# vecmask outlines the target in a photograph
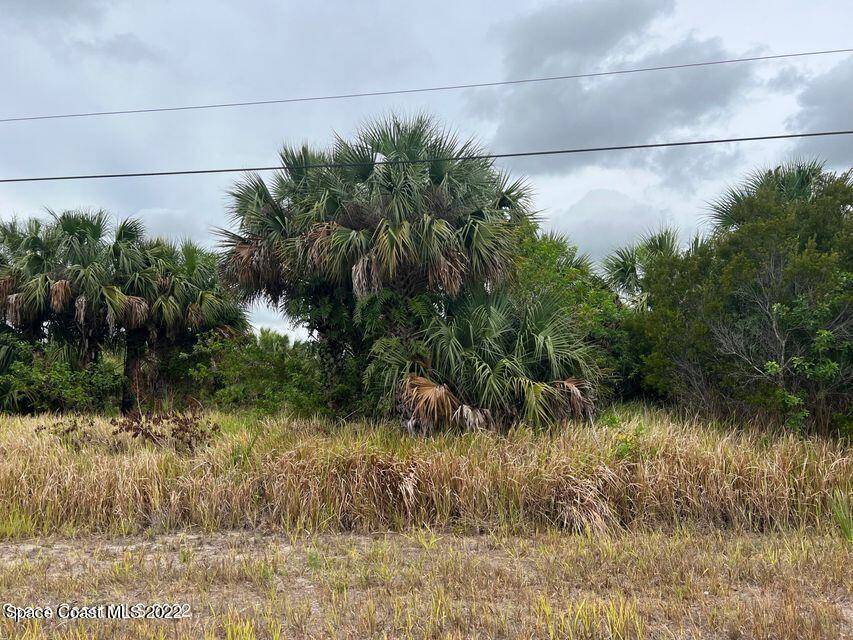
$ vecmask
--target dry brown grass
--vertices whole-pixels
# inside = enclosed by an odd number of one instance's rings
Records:
[[[688,525],[747,531],[806,529],[829,532],[838,529],[834,512],[848,513],[853,477],[851,446],[833,441],[720,430],[640,409],[625,409],[594,426],[570,426],[555,434],[518,430],[504,437],[490,432],[410,438],[396,426],[279,419],[260,422],[217,415],[224,429],[209,448],[188,455],[111,434],[105,419],[63,436],[33,430],[42,419],[5,418],[0,421],[0,537],[44,535],[250,528],[272,531],[378,531],[428,527],[471,533],[495,531],[525,533],[554,529],[576,532],[630,530]]]
[[[843,638],[853,633],[850,547],[837,537],[808,535],[635,532],[600,536],[554,533],[523,538],[498,536],[457,537],[422,529],[403,534],[291,536],[260,536],[247,533],[160,536],[125,539],[86,538],[0,544],[0,594],[15,604],[175,602],[192,604],[192,618],[179,622],[54,621],[28,624],[0,620],[0,638],[90,640],[150,638],[255,640],[262,638],[556,638],[637,640],[659,638],[755,638],[765,640]]]
[[[606,416],[594,426],[571,426],[558,433],[513,432],[505,437],[489,432],[410,438],[398,426],[213,416],[222,427],[208,447],[178,446],[167,438],[132,438],[133,429],[115,430],[104,418],[64,420],[59,427],[35,431],[47,418],[0,418],[0,540],[0,604],[33,605],[172,602],[192,604],[193,617],[180,622],[96,621],[17,623],[0,618],[0,638],[28,640],[204,639],[248,640],[290,638],[542,638],[643,640],[681,638],[832,639],[853,637],[850,494],[853,483],[853,451],[848,443],[719,429],[632,407]]]

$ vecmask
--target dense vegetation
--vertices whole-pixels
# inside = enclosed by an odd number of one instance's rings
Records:
[[[816,163],[798,163],[756,173],[713,204],[709,234],[682,243],[673,230],[661,230],[617,251],[597,267],[564,238],[542,233],[530,208],[528,186],[496,170],[489,159],[453,159],[481,155],[476,143],[459,141],[425,117],[404,120],[393,117],[366,126],[351,140],[337,138],[330,149],[285,148],[280,171],[268,180],[249,174],[231,190],[232,230],[220,230],[220,253],[146,237],[139,220],[113,223],[105,212],[72,211],[0,226],[0,405],[8,412],[127,410],[155,405],[210,404],[272,412],[399,417],[412,429],[538,426],[587,417],[609,400],[641,396],[700,410],[715,416],[747,415],[798,430],[849,431],[851,425],[853,252],[853,177],[833,174]],[[245,320],[245,304],[265,300],[308,329],[313,340],[299,344],[269,332],[252,335]]]
[[[626,321],[639,350],[638,381],[648,392],[723,414],[758,414],[796,428],[810,424],[824,430],[832,427],[850,431],[853,376],[853,279],[853,219],[853,183],[849,172],[841,176],[825,172],[818,163],[788,165],[752,175],[742,186],[727,193],[712,206],[712,232],[708,237],[695,239],[682,249],[672,231],[655,234],[611,257],[606,264],[611,283],[629,300],[634,312]]]
[[[118,388],[122,409],[132,409],[141,390],[154,397],[168,392],[159,365],[179,350],[191,348],[199,336],[212,329],[246,331],[245,314],[218,278],[216,255],[187,241],[178,246],[162,239],[146,239],[142,222],[129,218],[111,228],[110,217],[104,212],[68,211],[51,215],[47,223],[34,218],[21,225],[15,220],[0,225],[0,304],[5,318],[3,341],[0,345],[0,400],[6,409],[25,411],[104,408]],[[118,370],[109,365],[110,359],[122,362]]]

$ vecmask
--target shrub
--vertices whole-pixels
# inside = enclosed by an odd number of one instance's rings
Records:
[[[209,334],[197,343],[191,351],[178,355],[174,367],[189,372],[193,395],[200,401],[209,401],[223,408],[251,408],[262,413],[273,413],[285,409],[297,415],[309,415],[323,412],[326,407],[320,363],[311,345],[299,342],[291,343],[288,337],[263,328],[258,335],[244,335],[227,338],[217,334]]]
[[[708,239],[695,241],[687,250],[662,253],[647,264],[639,284],[643,295],[632,324],[644,348],[642,372],[644,386],[661,394],[727,413],[760,413],[793,428],[849,429],[853,404],[850,388],[853,383],[853,243],[853,174],[829,174],[813,164],[797,164],[754,175],[743,187],[731,191],[714,205],[715,231]]]
[[[588,256],[579,253],[577,248],[566,238],[556,234],[543,234],[531,225],[523,235],[519,248],[519,258],[516,273],[506,291],[524,303],[532,303],[544,296],[549,298],[567,313],[573,335],[596,347],[591,354],[601,372],[600,381],[596,394],[600,399],[618,393],[626,396],[629,390],[625,386],[630,374],[631,361],[628,356],[631,347],[624,323],[629,310],[622,304],[606,281],[597,275]]]
[[[6,368],[0,375],[0,407],[5,411],[25,413],[60,412],[112,411],[116,408],[121,394],[123,377],[120,362],[104,354],[84,370],[74,370],[66,360],[61,359],[61,353],[45,353],[24,342],[6,339],[5,349],[14,354]]]
[[[371,354],[373,359],[366,373],[367,380],[382,387],[401,413],[409,417],[409,428],[457,425],[470,429],[497,425],[505,427],[518,422],[539,426],[569,418],[590,418],[594,407],[593,394],[599,377],[594,348],[575,333],[570,312],[553,296],[543,295],[531,300],[504,294],[465,297],[455,302],[445,317],[436,317],[414,340],[406,341],[396,337],[387,337],[377,341]]]

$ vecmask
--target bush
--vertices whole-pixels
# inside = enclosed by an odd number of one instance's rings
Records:
[[[688,250],[660,256],[649,264],[641,283],[645,297],[632,322],[639,341],[646,346],[642,368],[644,385],[657,393],[723,412],[760,414],[794,428],[849,430],[853,405],[850,388],[853,383],[853,261],[853,180],[850,173],[839,175],[823,172],[818,164],[785,166],[753,176],[743,187],[728,193],[714,207],[716,223],[712,237],[694,242]]]
[[[311,345],[298,342],[291,344],[289,337],[263,328],[258,335],[247,335],[225,338],[217,334],[209,334],[200,340],[191,351],[177,355],[176,367],[189,373],[193,393],[198,401],[209,401],[222,408],[251,408],[261,413],[273,413],[286,409],[297,415],[310,415],[324,412],[326,408],[320,364]]]
[[[573,334],[596,348],[591,353],[601,374],[596,394],[600,400],[616,394],[630,395],[626,383],[630,376],[630,360],[628,356],[631,346],[624,324],[628,311],[605,281],[596,274],[588,256],[578,253],[578,249],[565,238],[555,234],[541,234],[534,228],[528,228],[520,241],[517,271],[507,291],[524,304],[532,304],[545,296],[567,312]]]
[[[120,363],[104,355],[84,370],[74,370],[68,362],[61,359],[60,354],[48,354],[24,342],[3,336],[1,350],[7,353],[8,362],[0,376],[0,408],[5,411],[21,413],[111,411],[116,408],[121,394],[123,377]]]
[[[374,344],[371,363],[366,372],[366,380],[385,389],[398,411],[409,417],[408,426],[426,429],[456,425],[469,429],[497,426],[505,427],[522,422],[535,426],[542,426],[569,418],[590,419],[594,409],[594,393],[600,376],[595,357],[596,349],[575,333],[571,313],[554,296],[542,295],[533,300],[504,294],[478,296],[466,296],[454,302],[446,317],[437,316],[414,340],[405,341],[395,337],[382,338]]]

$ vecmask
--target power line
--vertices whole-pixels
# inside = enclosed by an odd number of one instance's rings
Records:
[[[279,104],[335,100],[369,97],[410,94],[512,85],[516,85],[629,74],[759,61],[847,53],[853,52],[853,48],[838,49],[746,57],[730,59],[658,66],[576,74],[463,84],[459,84],[407,89],[389,90],[275,99],[176,106],[88,112],[23,116],[0,118],[0,123],[6,123],[41,120],[152,113],[241,107]]]
[[[705,145],[742,142],[849,135],[853,134],[852,129],[828,131],[714,139],[705,139],[684,141],[610,146],[529,151],[417,159],[395,160],[379,160],[372,162],[320,163],[301,165],[301,169],[323,169],[350,168],[362,166],[419,164],[435,162],[476,160],[576,154],[586,153]],[[0,179],[0,183],[11,183],[141,177],[275,171],[284,168],[279,165],[251,167],[137,172],[7,178]]]

